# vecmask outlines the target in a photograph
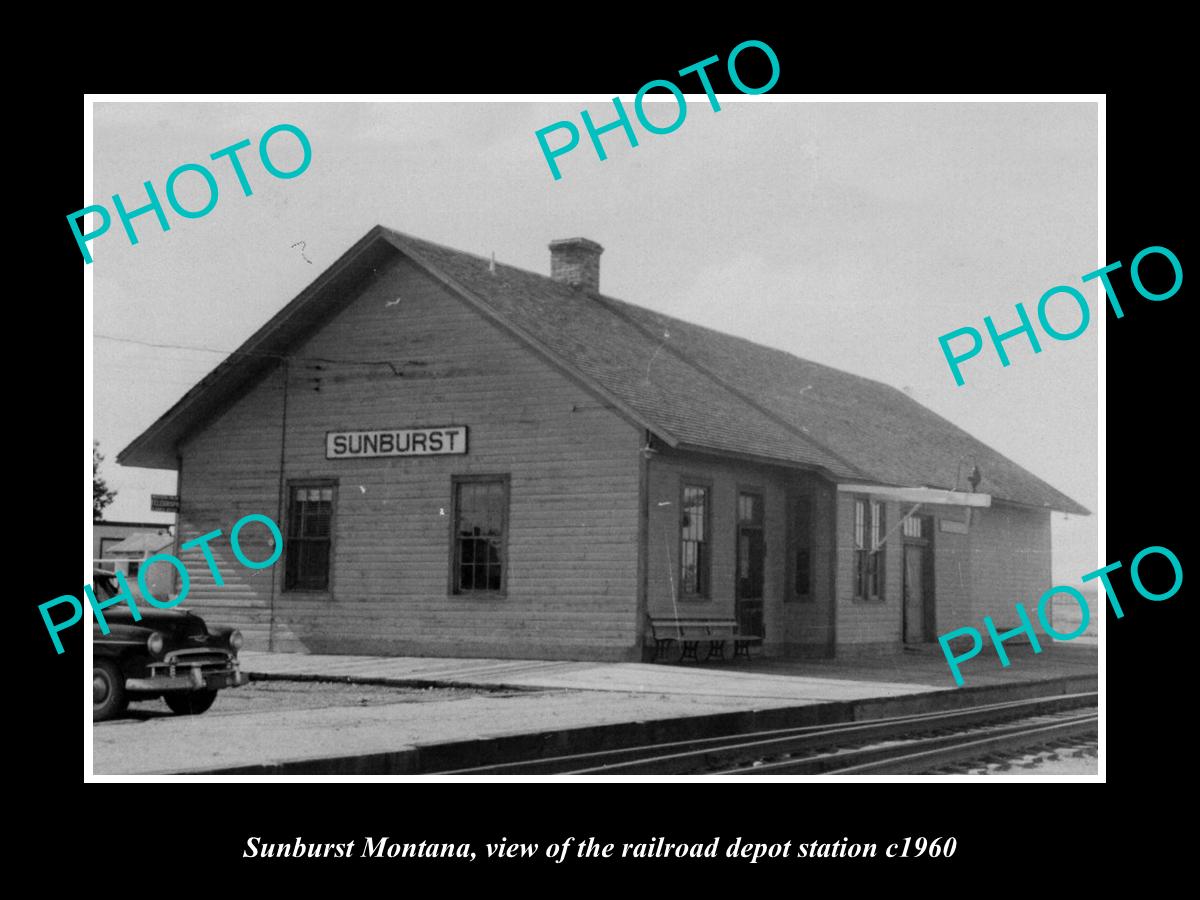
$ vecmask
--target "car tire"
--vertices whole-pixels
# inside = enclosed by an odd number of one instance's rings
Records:
[[[179,693],[172,693],[164,694],[164,700],[175,715],[197,715],[206,712],[213,704],[218,692],[214,690],[202,690]]]
[[[102,721],[115,717],[125,710],[129,701],[125,689],[124,677],[119,668],[114,662],[105,659],[93,662],[93,721]]]

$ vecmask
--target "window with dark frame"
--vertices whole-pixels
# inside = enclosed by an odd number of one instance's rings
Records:
[[[506,550],[508,503],[508,479],[502,476],[474,477],[461,476],[453,478],[454,542],[452,558],[452,592],[456,594],[503,593],[506,587]]]
[[[883,539],[886,533],[885,510],[883,502],[856,498],[854,505],[854,597],[862,599],[883,599],[885,561]]]
[[[812,598],[811,571],[811,541],[812,507],[811,497],[804,495],[800,495],[793,498],[792,505],[791,531],[792,553],[792,595],[794,599],[807,600]]]
[[[855,499],[854,504],[853,542],[854,552],[854,597],[860,597],[864,596],[864,573],[865,569],[866,501],[862,499]]]
[[[869,599],[875,599],[882,597],[883,591],[883,550],[882,541],[884,534],[884,504],[879,501],[871,501],[871,540],[868,558],[869,577],[868,581]]]
[[[710,567],[709,530],[710,492],[708,486],[683,483],[681,491],[681,508],[680,590],[683,596],[695,598],[707,598],[709,594]]]
[[[285,590],[327,590],[329,586],[334,498],[334,485],[330,483],[314,484],[291,484],[289,493],[287,536],[285,544]]]

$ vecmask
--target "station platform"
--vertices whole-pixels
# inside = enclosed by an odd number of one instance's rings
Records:
[[[242,669],[257,678],[328,680],[404,686],[451,686],[502,689],[552,689],[750,698],[820,702],[890,696],[955,688],[955,682],[940,648],[935,644],[879,655],[812,660],[771,657],[701,663],[619,663],[459,658],[384,657],[242,652]],[[1009,645],[1010,667],[1001,667],[994,653],[985,652],[963,664],[962,673],[967,687],[1097,673],[1097,645],[1090,644],[1051,644],[1036,655],[1028,645]]]
[[[99,778],[180,774],[251,775],[409,775],[475,764],[494,755],[550,746],[563,753],[616,743],[623,746],[836,721],[858,720],[1092,689],[1098,677],[1095,645],[1052,645],[1036,656],[1029,647],[1010,646],[1011,665],[1004,669],[988,650],[964,666],[965,687],[957,688],[937,647],[873,657],[809,660],[769,658],[695,664],[344,656],[242,652],[242,668],[253,676],[249,686],[223,692],[213,710],[201,716],[171,716],[161,701],[135,706],[121,719],[97,724],[93,731],[93,773]]]

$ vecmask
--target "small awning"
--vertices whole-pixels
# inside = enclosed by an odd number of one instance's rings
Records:
[[[992,498],[990,494],[922,487],[902,487],[855,483],[837,484],[838,492],[865,493],[906,503],[950,505],[972,507],[990,507]]]
[[[174,537],[164,532],[157,533],[137,532],[127,537],[123,540],[106,548],[106,552],[149,554],[154,553],[172,544]]]

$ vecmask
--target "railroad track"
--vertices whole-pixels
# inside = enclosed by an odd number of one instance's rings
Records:
[[[682,774],[762,775],[767,774],[887,774],[920,773],[962,761],[1076,738],[1097,732],[1096,691],[855,722],[791,728],[511,762],[440,772],[456,775],[551,774],[591,775]]]

